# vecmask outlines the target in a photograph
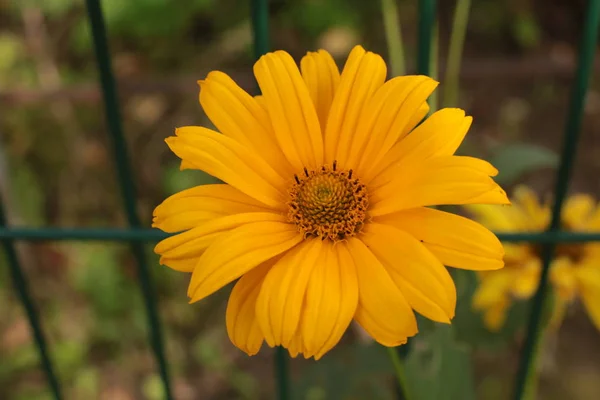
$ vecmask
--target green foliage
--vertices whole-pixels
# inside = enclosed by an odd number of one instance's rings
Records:
[[[145,399],[152,400],[159,400],[165,398],[164,387],[161,380],[160,376],[157,374],[152,374],[145,379],[142,386],[142,391]]]
[[[317,362],[311,362],[307,364],[298,380],[294,384],[293,399],[302,400],[313,400],[324,399],[331,400],[354,399],[388,400],[393,398],[392,386],[382,380],[382,376],[392,377],[392,366],[384,348],[374,343],[370,345],[353,344],[345,346],[339,345]]]
[[[97,370],[93,368],[81,368],[77,370],[77,372],[74,381],[73,389],[76,394],[76,398],[97,398],[100,387],[99,374]]]
[[[156,37],[173,36],[187,28],[192,16],[202,11],[208,10],[213,4],[215,0],[189,0],[176,5],[170,0],[103,0],[102,5],[108,28],[115,34],[126,34],[139,37],[151,38]]]
[[[192,170],[188,170],[180,171],[179,167],[180,163],[179,162],[174,165],[172,164],[163,170],[163,186],[166,193],[175,193],[199,185],[219,183],[218,179],[213,177],[202,171]]]
[[[118,257],[117,247],[110,248],[106,245],[84,244],[77,247],[77,251],[74,255],[75,263],[80,267],[72,269],[74,286],[88,297],[95,312],[104,317],[108,317],[118,315],[128,308],[128,304],[135,286],[130,284],[125,280],[121,270],[121,263]]]
[[[523,143],[517,143],[513,144],[506,144],[498,147],[490,158],[490,162],[500,171],[496,179],[501,185],[505,185],[514,183],[525,174],[545,168],[556,168],[559,160],[557,154],[550,150],[536,145]]]
[[[473,372],[471,362],[471,353],[468,347],[457,343],[454,338],[454,329],[450,326],[436,325],[435,329],[427,333],[422,332],[411,340],[411,349],[406,361],[406,371],[411,394],[415,399],[430,400],[442,399],[449,400],[475,400]]]
[[[536,47],[540,44],[541,38],[541,34],[539,24],[536,19],[534,14],[530,13],[517,13],[511,27],[514,37],[523,48],[531,48]]]
[[[53,345],[53,358],[57,367],[61,372],[62,377],[70,381],[76,374],[86,361],[86,357],[88,349],[88,342],[72,339],[59,342]]]
[[[12,193],[14,193],[13,199],[18,199],[18,203],[15,206],[17,214],[28,226],[40,226],[45,222],[44,213],[43,215],[45,195],[42,190],[37,177],[27,163],[22,162],[17,165],[10,166],[12,171],[10,183]]]
[[[354,27],[358,27],[360,21],[357,12],[352,8],[347,6],[348,0],[312,0],[304,2],[291,2],[289,7],[284,17],[288,21],[300,29],[312,38],[315,38],[326,30],[335,26]]]
[[[473,271],[460,270],[453,270],[452,275],[456,283],[457,289],[457,302],[456,315],[453,321],[453,327],[456,340],[465,345],[469,345],[473,347],[481,347],[490,350],[503,350],[508,345],[512,343],[518,332],[522,331],[527,315],[529,308],[527,302],[517,302],[510,308],[507,319],[501,329],[497,332],[492,332],[486,328],[483,322],[482,313],[476,311],[472,309],[472,298],[478,285],[478,279],[476,275]]]
[[[221,329],[216,329],[202,336],[197,337],[192,346],[192,352],[196,360],[205,368],[225,378],[230,386],[237,394],[237,398],[251,400],[259,398],[259,385],[255,378],[251,375],[237,368],[235,364],[225,355],[222,338],[225,332]]]

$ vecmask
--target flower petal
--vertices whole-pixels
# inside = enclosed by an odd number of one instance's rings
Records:
[[[475,158],[467,157],[451,156],[447,157],[439,157],[428,160],[426,164],[408,166],[396,174],[391,180],[378,187],[369,187],[371,207],[370,212],[372,216],[382,215],[411,208],[435,205],[458,204],[467,204],[475,202],[493,204],[510,204],[506,194],[489,176],[498,172],[489,163]]]
[[[283,50],[263,55],[254,66],[254,73],[261,89],[263,100],[269,114],[278,143],[286,157],[297,171],[301,171],[305,167],[315,170],[323,164],[323,141],[318,116],[308,90],[292,57]]]
[[[286,218],[280,214],[260,212],[236,214],[222,217],[211,220],[197,227],[182,233],[175,235],[163,240],[157,244],[154,250],[157,254],[161,255],[160,262],[162,265],[166,265],[176,270],[187,272],[193,272],[199,258],[204,252],[215,240],[215,239],[231,230],[246,224],[260,222],[287,222]]]
[[[520,211],[520,215],[524,225],[524,229],[531,230],[537,230],[546,229],[550,221],[550,207],[546,204],[541,204],[535,192],[526,186],[520,185],[514,189],[513,193],[514,203]]]
[[[269,221],[263,222],[248,223],[230,231],[211,244],[202,255],[198,261],[198,265],[194,270],[188,290],[188,295],[191,299],[190,303],[203,299],[262,263],[290,249],[302,241],[302,235],[298,233],[294,226],[284,222]]]
[[[506,298],[502,298],[496,302],[484,311],[483,320],[484,324],[488,330],[492,332],[496,332],[500,330],[504,324],[508,315],[507,312],[510,305],[510,301]]]
[[[584,194],[575,194],[567,198],[562,215],[562,220],[570,230],[584,230],[592,216],[596,204],[594,200],[591,196]]]
[[[368,100],[379,87],[384,83],[386,76],[386,65],[382,58],[378,55],[364,50],[361,46],[356,46],[351,52],[343,69],[338,87],[331,106],[324,137],[325,143],[325,162],[331,166],[335,160],[341,168],[350,168],[347,162],[350,145],[357,132],[360,113]]]
[[[260,291],[264,278],[272,266],[272,262],[269,261],[251,270],[240,278],[233,288],[228,302],[226,314],[226,323],[228,335],[233,344],[249,355],[253,355],[257,354],[264,340],[264,337],[257,322],[255,315],[255,310],[256,300]]]
[[[328,116],[333,98],[340,80],[340,74],[337,66],[331,55],[326,50],[320,50],[317,52],[309,52],[302,59],[300,65],[302,76],[305,82],[317,112],[322,132],[325,131]]]
[[[345,258],[340,260],[340,247],[328,241],[323,243],[323,256],[314,268],[307,284],[301,327],[305,359],[314,356],[318,359],[338,343],[354,316],[358,303],[358,283],[354,265]]]
[[[403,76],[392,79],[379,88],[362,111],[357,129],[353,141],[348,161],[349,165],[354,165],[358,175],[369,181],[369,171],[374,168],[398,140],[407,135],[414,126],[411,126],[414,114],[419,112],[426,100],[439,84],[427,76]]]
[[[475,310],[484,310],[493,306],[503,299],[512,294],[512,286],[514,282],[514,272],[510,269],[506,268],[500,270],[481,274],[479,283],[472,300],[472,305]]]
[[[445,265],[470,270],[490,270],[502,268],[504,264],[503,259],[504,251],[501,243],[493,233],[478,223],[457,215],[429,208],[415,208],[375,218],[375,221],[393,226],[410,234],[422,242],[424,246]]]
[[[592,261],[579,267],[576,271],[580,289],[580,293],[581,299],[591,320],[598,330],[600,330],[600,268],[598,268],[597,260],[590,260]]]
[[[267,112],[254,98],[241,88],[227,75],[217,70],[209,73],[205,80],[199,81],[201,88],[199,99],[203,109],[215,126],[225,135],[234,139],[248,148],[260,152],[260,154],[276,172],[282,173],[284,177],[293,175],[291,167],[277,143]]]
[[[287,187],[286,181],[282,178],[256,153],[232,139],[216,132],[202,127],[183,127],[176,130],[176,137],[167,138],[166,142],[174,153],[187,162],[187,166],[202,170],[224,181],[244,193],[269,206],[280,209],[284,208],[285,199],[284,194]]]
[[[323,261],[323,241],[319,239],[307,239],[283,256],[271,269],[264,280],[261,290],[256,303],[256,314],[259,325],[269,346],[281,345],[288,347],[298,328],[301,318],[308,281],[315,266]]]
[[[268,212],[269,210],[266,206],[229,185],[225,184],[212,184],[199,186],[184,190],[169,197],[154,209],[152,226],[167,232],[178,232],[191,229],[206,221],[228,215],[251,212]]]
[[[472,122],[472,117],[466,117],[463,110],[455,108],[447,108],[435,112],[420,125],[409,135],[404,137],[393,146],[385,155],[379,163],[372,164],[374,168],[367,174],[363,174],[363,179],[367,180],[378,175],[392,166],[399,163],[407,163],[422,162],[434,157],[453,155],[463,140]]]
[[[388,225],[371,223],[364,226],[362,240],[382,263],[396,284],[411,306],[419,313],[435,321],[449,323],[454,316],[456,301],[456,290],[453,282],[446,268],[416,239],[407,233]]]
[[[361,240],[356,238],[351,238],[346,242],[338,243],[340,260],[345,263],[354,262],[358,279],[359,303],[355,316],[356,320],[367,333],[380,344],[391,347],[406,343],[408,337],[414,336],[418,331],[415,315],[402,293],[394,283],[387,270]]]
[[[519,205],[513,202],[510,207],[508,207],[497,205],[475,204],[469,204],[464,207],[474,218],[488,228],[498,232],[506,232],[523,231],[527,230],[527,218],[519,207]]]

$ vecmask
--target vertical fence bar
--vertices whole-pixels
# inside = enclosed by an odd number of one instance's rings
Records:
[[[436,22],[436,0],[419,0],[418,17],[418,43],[417,66],[417,74],[428,75],[430,74],[430,68],[431,46],[433,34],[434,26]]]
[[[129,225],[134,228],[139,228],[141,224],[136,209],[135,201],[136,197],[135,186],[128,157],[127,150],[122,128],[115,82],[112,69],[103,14],[101,9],[100,0],[86,0],[88,14],[99,71],[107,124],[110,132],[120,188]],[[131,249],[137,263],[137,270],[148,320],[149,338],[158,366],[165,390],[165,396],[168,400],[172,398],[167,364],[164,350],[162,334],[151,275],[146,260],[143,244],[138,242],[131,242]]]
[[[252,26],[254,46],[254,51],[255,59],[257,60],[270,50],[269,29],[269,17],[268,0],[251,0],[250,4],[251,8]],[[290,399],[289,370],[289,361],[285,349],[281,347],[276,347],[274,357],[277,399],[282,400]]]
[[[585,98],[591,74],[597,43],[598,29],[600,17],[600,0],[590,0],[586,17],[578,60],[578,66],[570,100],[565,129],[561,161],[557,174],[557,179],[555,187],[555,197],[549,231],[556,231],[560,229],[562,207],[568,187],[569,180],[576,153],[577,144],[580,134],[583,115]],[[529,320],[526,340],[524,346],[516,379],[514,397],[518,400],[523,399],[526,390],[528,377],[535,366],[533,362],[533,355],[540,336],[541,324],[541,316],[546,294],[549,275],[549,270],[555,247],[555,243],[544,244],[542,256],[543,265],[538,288],[533,299],[531,315]]]
[[[17,292],[19,298],[25,309],[28,320],[39,354],[42,367],[45,373],[54,398],[58,400],[62,399],[60,385],[54,370],[49,354],[47,345],[39,317],[33,301],[29,292],[27,281],[22,270],[14,245],[13,240],[8,238],[1,241],[3,245],[14,286]],[[0,201],[0,227],[5,227],[8,225],[2,201]]]
[[[251,0],[251,8],[252,24],[254,47],[254,52],[255,58],[257,61],[260,57],[268,52],[270,48],[269,31],[269,21],[268,0]]]
[[[436,0],[420,0],[418,6],[418,33],[417,74],[430,75],[432,41],[436,20]],[[411,345],[410,338],[407,343],[396,348],[397,353],[401,359],[405,359],[410,351]],[[396,399],[401,400],[408,398],[406,387],[400,387],[400,382],[396,382]]]

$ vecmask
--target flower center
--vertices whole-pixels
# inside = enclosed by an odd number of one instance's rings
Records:
[[[352,170],[342,171],[336,169],[336,163],[334,160],[333,167],[325,166],[318,170],[312,171],[304,170],[304,176],[295,176],[295,182],[289,191],[291,200],[288,204],[289,208],[288,219],[297,225],[299,230],[304,233],[305,237],[316,236],[334,241],[339,241],[356,234],[363,226],[368,205],[368,198],[365,185],[352,176]]]

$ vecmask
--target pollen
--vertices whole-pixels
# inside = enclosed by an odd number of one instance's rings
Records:
[[[295,180],[289,191],[290,196],[288,217],[290,221],[296,224],[300,232],[304,233],[305,237],[319,237],[323,240],[328,239],[335,242],[356,235],[361,229],[365,222],[368,205],[368,197],[366,187],[359,179],[353,176],[353,170],[337,170],[335,161],[332,167],[324,166],[318,170],[310,171],[305,169],[302,176],[295,175]]]

